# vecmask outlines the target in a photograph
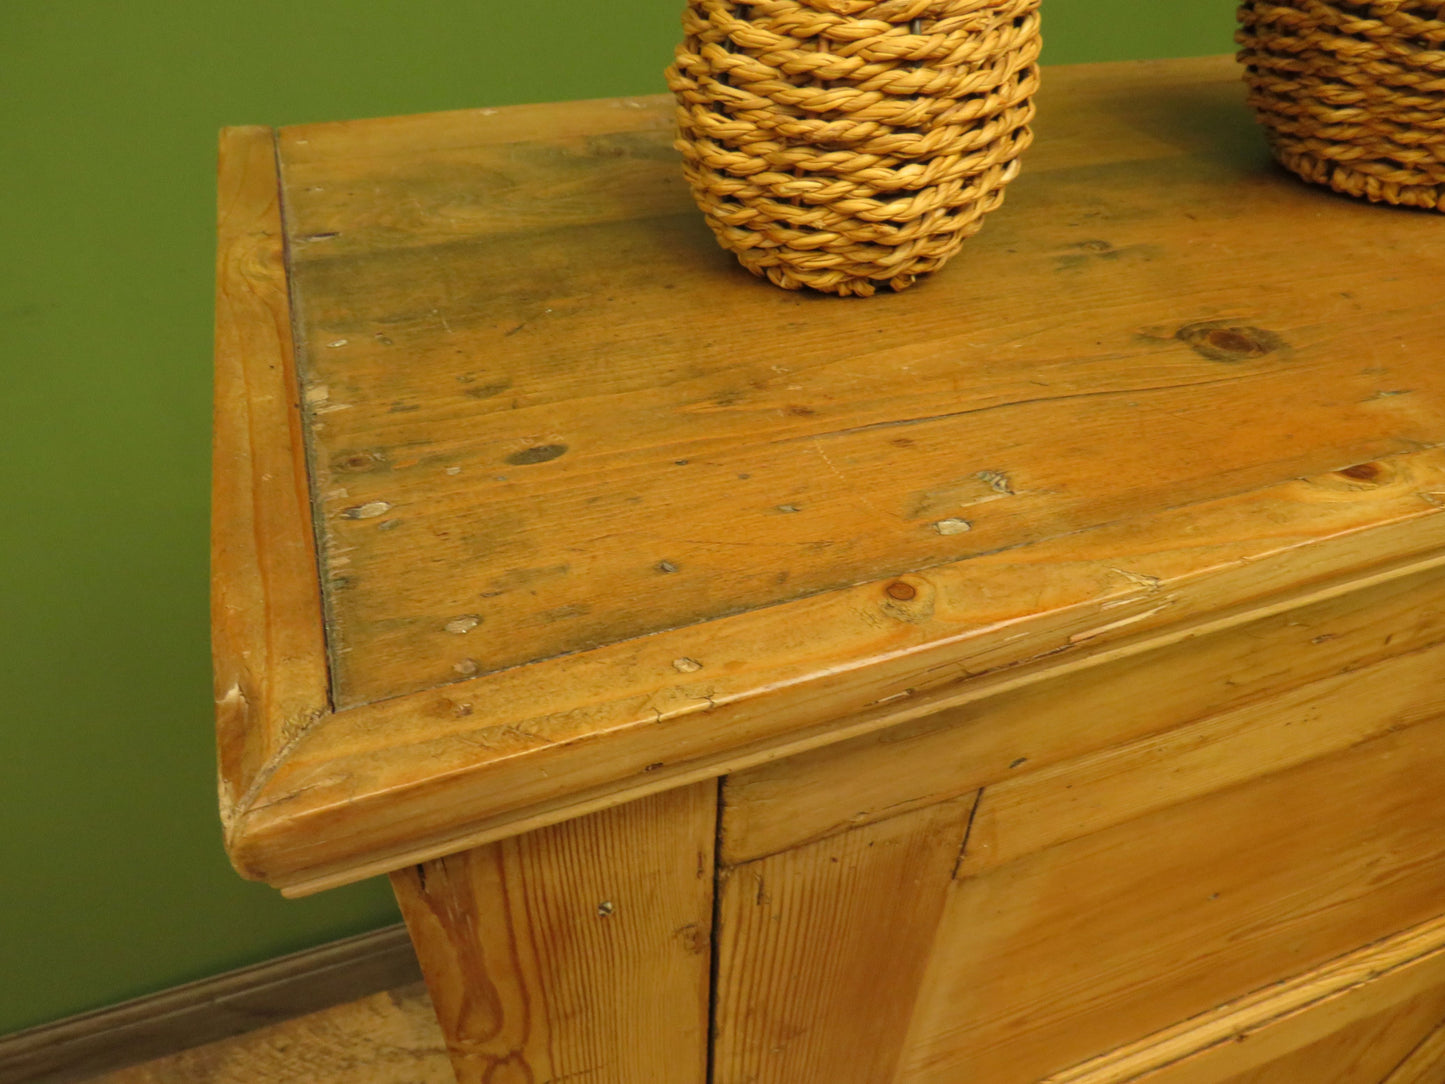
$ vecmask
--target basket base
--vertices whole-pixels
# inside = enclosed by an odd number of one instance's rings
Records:
[[[1352,168],[1350,164],[1332,160],[1276,143],[1272,148],[1275,157],[1282,165],[1308,182],[1330,188],[1338,193],[1375,202],[1445,212],[1445,185],[1425,185],[1400,183]]]
[[[959,231],[946,246],[931,245],[929,254],[915,254],[894,263],[893,269],[883,269],[873,262],[871,274],[861,273],[859,268],[868,266],[865,262],[841,259],[838,253],[817,253],[817,267],[808,267],[805,253],[790,252],[784,256],[769,248],[733,248],[721,227],[713,227],[720,244],[731,251],[741,265],[752,274],[786,290],[809,290],[845,297],[869,297],[881,291],[902,292],[939,270],[959,252],[967,239],[977,233],[982,224],[980,220]]]

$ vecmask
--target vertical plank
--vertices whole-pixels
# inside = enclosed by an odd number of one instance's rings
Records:
[[[632,1084],[647,1080],[701,1084],[706,1075],[716,785],[707,781],[394,873],[391,879],[418,954],[460,1084],[530,1084],[563,1079],[591,1084]]]
[[[287,285],[274,137],[269,127],[226,128],[221,136],[219,162],[211,549],[211,620],[223,821],[229,825],[233,811],[277,752],[329,708],[328,676]]]
[[[953,872],[965,839],[976,796],[969,795],[732,868],[721,877],[717,939],[718,973],[714,1084],[826,1082],[830,1084],[872,1084],[889,1079],[903,1041]]]

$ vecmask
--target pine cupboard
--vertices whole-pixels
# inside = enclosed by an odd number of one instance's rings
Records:
[[[382,873],[391,876],[461,1081],[719,1084],[1292,1084],[1428,1084],[1445,1075],[1445,218],[1359,203],[1305,186],[1271,165],[1231,61],[1221,58],[1046,70],[1035,144],[1005,205],[945,272],[909,291],[860,301],[784,292],[748,277],[715,245],[691,204],[674,159],[669,99],[608,100],[225,132],[221,148],[214,461],[213,611],[222,821],[237,870],[298,896]]]

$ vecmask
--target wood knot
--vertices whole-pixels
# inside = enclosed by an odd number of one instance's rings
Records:
[[[1175,333],[1175,338],[1189,346],[1197,353],[1209,360],[1234,363],[1257,359],[1279,351],[1287,346],[1284,340],[1274,332],[1251,326],[1230,324],[1218,321],[1208,321],[1185,326]]]
[[[331,462],[332,470],[339,473],[363,473],[390,469],[385,454],[377,451],[346,451],[334,456]]]
[[[886,593],[890,598],[901,601],[908,601],[914,599],[918,591],[911,585],[901,581],[890,584],[886,589]]]
[[[566,444],[548,444],[536,446],[512,453],[506,457],[506,462],[511,465],[518,466],[544,463],[555,459],[565,454],[569,450]]]
[[[1340,476],[1356,481],[1375,483],[1381,481],[1386,472],[1381,464],[1373,462],[1366,462],[1347,467],[1336,472]]]

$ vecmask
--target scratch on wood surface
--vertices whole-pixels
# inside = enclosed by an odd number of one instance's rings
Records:
[[[1013,497],[1016,493],[1007,474],[1003,472],[991,470],[984,470],[977,473],[978,478],[989,485],[996,493]]]
[[[1164,392],[1229,384],[1274,375],[1267,370],[1236,372],[1228,376],[1198,381],[1185,381],[1139,387],[1121,387],[1088,392],[1077,392],[1051,396],[1041,396],[995,402],[953,411],[863,424],[817,434],[811,434],[780,438],[775,444],[805,439],[816,442],[826,439],[845,437],[868,432],[921,425],[1013,408],[1055,402],[1143,395],[1154,392]]]
[[[375,518],[382,516],[393,507],[388,501],[377,500],[343,510],[341,514],[342,518],[356,520]]]
[[[1092,629],[1079,632],[1070,636],[1069,643],[1074,644],[1094,638],[1107,632],[1139,622],[1151,617],[1168,608],[1171,603],[1167,602],[1151,609]]]
[[[965,827],[960,845],[951,874],[951,880],[957,880],[961,868],[968,850],[968,846],[974,824],[984,792],[984,788],[980,788],[975,795]]]
[[[238,683],[228,688],[225,693],[216,700],[217,707],[224,707],[245,706],[248,702],[244,691]]]
[[[857,497],[860,502],[879,516],[891,515],[876,507],[866,494],[856,489],[838,468],[815,437],[812,442],[815,451],[835,476],[847,486],[850,494]],[[891,518],[903,518],[897,516]]]
[[[910,688],[874,701],[872,706],[880,706],[910,698],[916,693],[916,689]]]
[[[1158,590],[1162,588],[1162,580],[1154,576],[1114,567],[1110,570],[1126,578],[1132,583],[1150,590]]]

